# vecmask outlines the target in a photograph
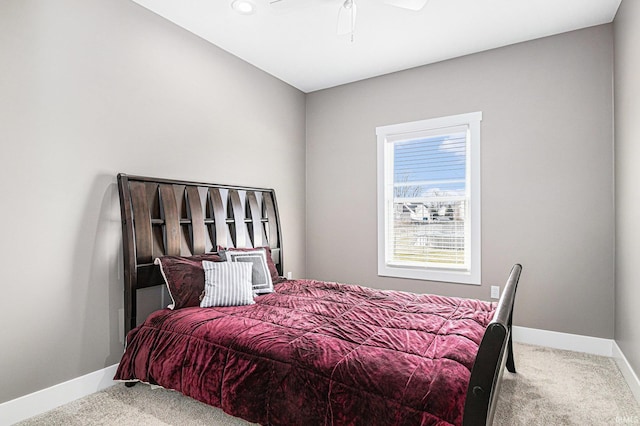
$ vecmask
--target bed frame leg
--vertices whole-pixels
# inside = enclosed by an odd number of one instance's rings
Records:
[[[136,385],[137,382],[125,382],[125,387],[130,388]]]
[[[514,359],[512,339],[513,339],[513,330],[512,326],[513,312],[513,306],[509,316],[508,322],[509,334],[508,341],[508,345],[506,365],[508,371],[512,373],[516,373],[515,363]]]
[[[512,338],[511,333],[508,340],[508,347],[506,365],[508,371],[512,373],[516,373],[515,363],[514,358],[512,340]]]
[[[508,320],[509,333],[508,342],[507,358],[506,363],[507,370],[512,373],[516,373],[515,363],[514,359],[512,339],[513,337],[512,319],[513,317],[513,306]]]

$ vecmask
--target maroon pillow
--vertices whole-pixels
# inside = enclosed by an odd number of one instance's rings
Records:
[[[273,285],[282,281],[283,281],[283,277],[279,276],[277,269],[273,261],[270,248],[269,246],[258,247],[252,248],[226,248],[218,245],[218,251],[249,251],[259,249],[265,249],[266,251],[267,264],[271,277]]]
[[[188,307],[200,306],[200,297],[204,290],[205,286],[205,278],[202,263],[203,260],[218,262],[223,260],[216,254],[203,254],[189,257],[171,256],[164,256],[156,259],[154,263],[159,266],[173,303],[168,306],[169,309],[178,309]]]

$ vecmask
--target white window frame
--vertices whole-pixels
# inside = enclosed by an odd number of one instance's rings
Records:
[[[378,183],[378,275],[382,276],[468,284],[481,285],[481,222],[480,123],[482,119],[482,111],[463,114],[384,126],[376,127],[378,158],[377,171]],[[443,267],[394,265],[387,262],[388,213],[393,203],[393,143],[403,140],[415,139],[440,131],[445,128],[452,128],[457,126],[466,126],[468,130],[467,147],[467,184],[470,198],[468,209],[469,231],[467,235],[469,239],[467,246],[470,252],[470,258],[465,269],[452,269]]]

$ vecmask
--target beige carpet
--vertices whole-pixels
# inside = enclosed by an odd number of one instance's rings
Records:
[[[558,425],[640,425],[640,408],[613,360],[609,358],[526,345],[516,344],[514,349],[518,374],[514,375],[505,372],[494,424],[502,426],[535,425],[547,426]],[[210,407],[174,392],[161,389],[151,390],[149,386],[138,384],[131,389],[119,384],[23,422],[19,426],[54,425],[181,425],[206,425],[245,426],[251,424],[227,415],[218,409]]]
[[[613,359],[605,357],[526,345],[515,345],[515,354],[517,374],[504,373],[494,424],[503,426],[512,425],[640,425],[640,408]]]

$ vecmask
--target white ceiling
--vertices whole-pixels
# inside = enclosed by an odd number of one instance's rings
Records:
[[[587,27],[611,22],[622,0],[430,0],[421,11],[417,12],[386,5],[382,0],[356,0],[358,6],[355,38],[352,43],[349,37],[336,35],[337,16],[342,0],[282,0],[279,7],[271,6],[269,0],[252,0],[258,9],[251,15],[241,15],[230,8],[231,0],[132,0],[242,59],[305,92],[310,92],[384,74],[520,42]]]

